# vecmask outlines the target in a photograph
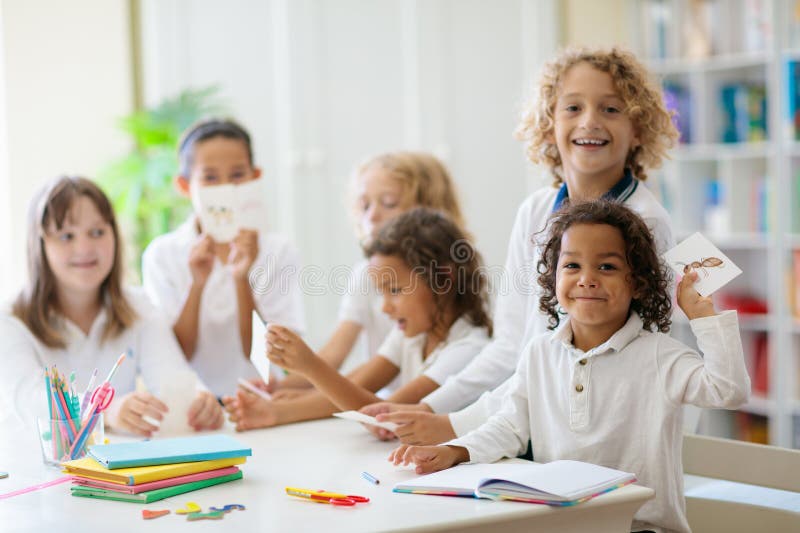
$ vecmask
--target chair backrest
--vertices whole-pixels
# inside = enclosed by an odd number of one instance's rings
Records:
[[[800,493],[800,451],[739,441],[694,435],[685,435],[683,441],[683,467],[686,474],[714,478]],[[759,531],[800,531],[800,513],[761,506],[758,502],[742,503],[695,497],[686,497],[688,521],[694,533],[725,531],[729,533]]]

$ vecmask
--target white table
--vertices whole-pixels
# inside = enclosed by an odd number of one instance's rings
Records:
[[[113,533],[140,531],[148,533],[196,531],[308,531],[321,533],[375,531],[501,531],[627,532],[634,512],[654,494],[652,490],[638,486],[627,486],[573,507],[557,508],[539,505],[460,498],[392,493],[393,484],[416,476],[412,469],[394,467],[386,459],[396,443],[379,442],[358,424],[343,420],[329,419],[237,434],[236,438],[253,447],[253,456],[241,467],[244,479],[177,496],[147,505],[71,497],[68,483],[0,501],[0,529],[4,533],[14,531],[92,532]],[[0,481],[0,494],[61,476],[60,471],[42,464],[34,430],[6,434],[6,426],[0,448],[0,470],[10,471],[10,477]],[[285,486],[334,491],[368,496],[371,502],[350,508],[313,503],[284,495]],[[246,505],[246,511],[232,511],[221,520],[187,521],[185,517],[173,513],[190,500],[205,508],[235,503]],[[170,509],[170,515],[151,520],[141,519],[142,509]],[[361,471],[367,471],[381,480],[379,485],[370,484],[360,476]]]

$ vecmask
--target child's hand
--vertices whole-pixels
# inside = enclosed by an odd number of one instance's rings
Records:
[[[699,277],[697,271],[691,271],[680,280],[677,289],[677,301],[679,306],[690,320],[716,315],[713,303],[710,297],[703,297],[692,287]]]
[[[259,252],[258,235],[257,230],[240,229],[237,235],[232,242],[229,255],[228,262],[231,266],[234,279],[241,280],[247,280],[249,271]]]
[[[205,391],[199,393],[190,406],[188,413],[188,424],[197,431],[205,429],[219,429],[222,425],[224,421],[223,411],[215,396],[209,392]]]
[[[323,362],[306,344],[297,334],[282,326],[271,324],[267,327],[266,339],[267,349],[266,347],[267,356],[271,361],[284,369],[306,375],[317,364]]]
[[[450,422],[449,417],[445,414],[436,414],[418,411],[401,411],[390,413],[380,414],[375,417],[381,422],[392,422],[400,424],[394,433],[404,444],[421,445],[434,445],[454,439],[456,435]]]
[[[278,420],[275,411],[273,402],[269,402],[248,391],[238,389],[235,397],[223,397],[223,403],[228,414],[229,420],[234,423],[237,431],[241,431],[272,426],[277,424]]]
[[[214,240],[208,235],[202,235],[191,249],[189,259],[189,266],[193,281],[197,285],[204,286],[213,268],[215,258],[214,251]]]
[[[439,471],[469,460],[469,454],[466,448],[455,446],[411,446],[404,444],[399,447],[392,452],[389,457],[389,461],[396,465],[407,465],[411,463],[417,464],[415,470],[417,474],[424,474]]]
[[[145,392],[133,392],[126,395],[121,399],[122,403],[117,418],[117,425],[119,428],[139,436],[151,437],[154,431],[158,430],[158,426],[149,423],[143,419],[143,415],[156,420],[161,421],[168,410],[168,406],[152,395]]]
[[[377,416],[378,414],[391,412],[395,405],[401,405],[388,402],[377,402],[363,407],[358,411],[360,412],[373,417]],[[398,437],[392,432],[383,428],[369,424],[362,424],[366,429],[380,440],[385,441],[393,440]]]

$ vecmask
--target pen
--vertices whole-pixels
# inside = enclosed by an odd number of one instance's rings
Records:
[[[80,407],[80,415],[83,419],[83,415],[90,398],[93,391],[93,386],[98,372],[98,368],[95,368],[89,380],[82,399]]]
[[[367,472],[362,470],[361,475],[362,477],[371,483],[378,485],[381,482],[376,478]]]
[[[256,387],[252,384],[243,378],[238,378],[238,384],[249,391],[268,401],[272,400],[272,396],[268,393]]]

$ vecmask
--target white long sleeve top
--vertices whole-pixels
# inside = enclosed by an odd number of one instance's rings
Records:
[[[71,321],[63,319],[62,329],[66,343],[66,348],[51,348],[45,345],[8,309],[0,315],[0,340],[6,371],[0,374],[0,410],[5,413],[13,413],[23,424],[34,425],[36,416],[47,415],[43,369],[55,365],[64,374],[76,371],[76,391],[82,394],[94,369],[99,369],[96,385],[101,383],[121,353],[130,350],[130,356],[121,364],[112,381],[115,392],[114,399],[104,414],[108,423],[114,426],[122,397],[136,389],[136,377],[140,376],[151,393],[158,396],[162,385],[172,376],[192,372],[184,357],[168,323],[140,289],[126,288],[124,294],[138,315],[134,324],[116,337],[102,341],[102,335],[107,322],[107,314],[103,309],[95,319],[87,335]],[[206,388],[198,382],[198,389]]]
[[[237,378],[252,378],[260,376],[243,350],[240,334],[235,282],[228,266],[216,260],[203,290],[200,306],[197,343],[190,365],[216,396],[230,394],[237,390]],[[262,321],[280,324],[300,333],[305,329],[302,293],[299,283],[299,254],[287,239],[279,234],[259,232],[259,253],[250,270],[251,289],[256,311]],[[177,321],[190,291],[192,279],[189,263],[190,253],[198,238],[197,226],[193,216],[174,231],[156,238],[145,250],[142,261],[144,287],[149,297],[163,313],[171,327]]]
[[[556,331],[533,338],[525,348],[500,410],[479,428],[446,444],[465,447],[469,451],[470,463],[492,462],[505,456],[515,457],[524,452],[530,438],[535,459],[544,463],[561,459],[574,459],[635,473],[640,483],[655,490],[656,496],[636,513],[633,528],[689,532],[683,495],[682,450],[682,404],[716,408],[736,408],[748,400],[750,382],[745,366],[736,312],[726,311],[719,315],[693,320],[690,324],[704,357],[668,335],[644,330],[639,315],[633,312],[625,325],[603,344],[585,353],[573,346],[570,322],[567,318]]]
[[[525,200],[518,210],[510,239],[505,268],[509,289],[498,294],[494,315],[495,332],[491,343],[458,374],[422,400],[436,413],[450,413],[450,420],[458,436],[482,424],[499,404],[503,393],[485,396],[473,404],[483,393],[498,387],[513,374],[521,351],[527,341],[534,336],[547,331],[547,316],[539,311],[539,293],[536,269],[540,254],[537,244],[557,201],[564,194],[565,188],[544,187],[536,191]],[[674,245],[669,215],[646,186],[628,176],[608,192],[609,196],[622,202],[641,216],[654,234],[657,250],[659,255]],[[453,412],[467,407],[463,412]]]

